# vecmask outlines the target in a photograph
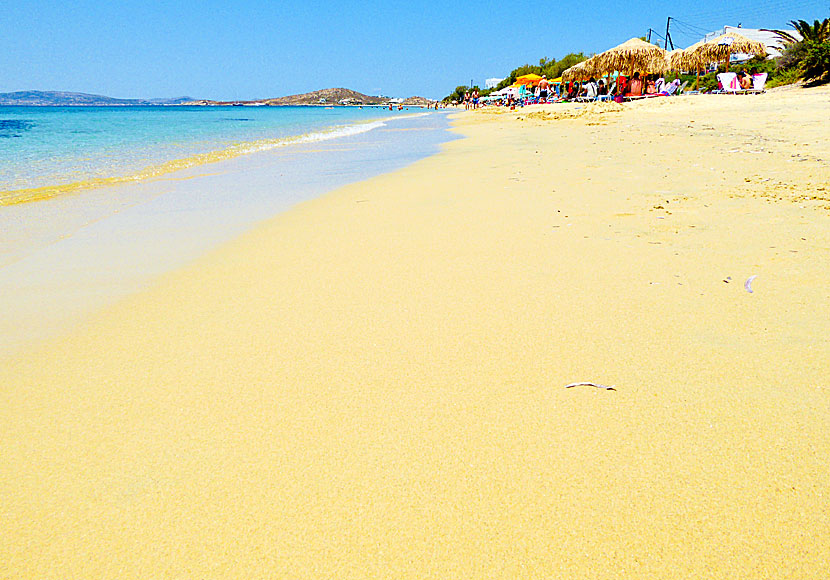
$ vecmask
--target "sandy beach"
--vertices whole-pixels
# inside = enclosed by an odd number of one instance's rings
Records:
[[[675,97],[620,105],[552,105],[515,111],[458,113],[455,130],[465,138],[445,144],[442,152],[398,171],[345,187],[287,211],[89,319],[78,329],[0,362],[0,578],[820,578],[830,575],[830,125],[830,88],[771,90],[764,95]],[[564,387],[581,380],[616,388]]]

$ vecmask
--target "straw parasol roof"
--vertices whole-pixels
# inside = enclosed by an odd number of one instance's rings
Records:
[[[668,56],[669,66],[670,70],[698,70],[706,67],[706,60],[702,58],[697,51],[704,43],[702,40],[684,49],[671,51]]]
[[[706,62],[718,62],[726,60],[730,58],[731,54],[737,53],[754,54],[760,56],[766,55],[766,48],[764,44],[760,42],[752,40],[744,36],[734,32],[719,36],[707,42],[701,44],[694,52]]]
[[[682,58],[683,49],[675,49],[665,54],[665,56],[668,68],[671,70],[680,70],[681,67],[679,65]]]
[[[636,71],[647,73],[653,73],[665,71],[667,67],[665,52],[662,48],[644,41],[638,38],[633,38],[620,45],[593,57],[589,61],[595,72],[603,74],[619,71],[625,74],[630,74]]]
[[[590,58],[589,60],[583,61],[563,71],[561,78],[563,81],[584,80],[596,75],[595,74],[593,68],[590,64]]]

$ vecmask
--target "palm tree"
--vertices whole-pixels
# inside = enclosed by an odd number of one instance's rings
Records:
[[[777,34],[789,44],[801,42],[823,42],[830,39],[830,18],[827,18],[822,21],[817,20],[811,25],[807,22],[803,20],[794,20],[789,22],[802,37],[800,41],[792,35],[784,31],[776,31]]]
[[[786,45],[781,57],[778,61],[778,67],[785,69],[797,68],[800,72],[799,76],[806,80],[814,79],[819,80],[830,72],[830,17],[822,21],[816,20],[812,25],[803,20],[794,20],[790,22],[801,37],[800,41],[792,34],[781,31],[775,31],[784,41]]]

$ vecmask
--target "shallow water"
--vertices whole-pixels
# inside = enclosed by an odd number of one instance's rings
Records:
[[[332,140],[299,143],[192,167],[151,179],[65,194],[38,202],[0,206],[0,348],[0,352],[10,353],[37,340],[62,333],[93,311],[148,285],[156,276],[183,265],[242,232],[304,200],[311,199],[343,185],[402,167],[438,151],[442,142],[452,139],[446,114],[414,114],[410,113],[378,123],[370,131],[346,133]]]
[[[0,205],[49,197],[97,185],[125,182],[159,175],[184,168],[299,142],[324,140],[373,129],[372,122],[395,114],[379,108],[325,107],[0,107]]]

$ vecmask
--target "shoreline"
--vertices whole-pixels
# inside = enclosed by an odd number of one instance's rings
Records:
[[[95,189],[134,183],[141,183],[160,178],[188,169],[197,168],[247,155],[295,145],[338,139],[384,126],[389,122],[405,118],[405,115],[353,121],[346,124],[338,124],[320,128],[315,128],[307,133],[226,144],[220,148],[193,154],[180,158],[159,160],[154,164],[134,169],[131,173],[101,177],[92,177],[79,181],[55,183],[34,187],[0,190],[0,207],[44,201],[66,194],[83,193]]]
[[[826,106],[830,90],[636,104],[625,108],[551,107],[500,114],[473,112],[454,116],[463,139],[447,142],[440,153],[299,204],[109,308],[66,338],[50,341],[0,367],[3,471],[0,488],[8,539],[0,548],[0,573],[44,577],[121,575],[216,577],[262,576],[363,578],[540,577],[817,577],[826,572],[830,526],[827,502],[830,411],[830,306],[826,299],[830,211]],[[580,380],[616,386],[616,391],[564,386]],[[755,275],[752,294],[743,285]]]
[[[435,151],[442,141],[455,138],[446,130],[446,117],[395,116],[381,124],[372,121],[370,131],[353,131],[333,139],[308,141],[251,153],[183,169],[146,180],[58,196],[41,202],[16,204],[0,208],[0,293],[5,297],[0,310],[0,353],[18,352],[44,337],[68,330],[95,309],[142,289],[160,274],[182,266],[265,219],[303,201],[349,183],[398,168]]]

